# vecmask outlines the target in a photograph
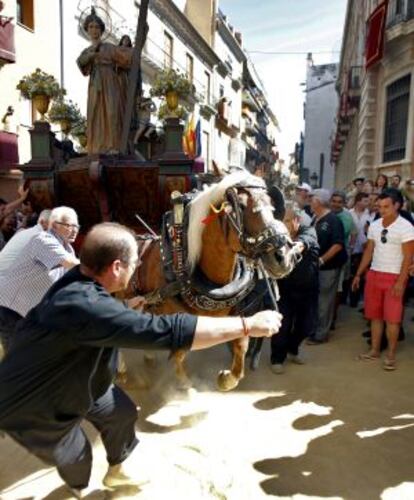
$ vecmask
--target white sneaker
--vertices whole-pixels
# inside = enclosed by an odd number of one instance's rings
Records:
[[[271,371],[276,374],[283,374],[284,372],[284,368],[283,364],[272,364],[271,367]]]
[[[104,485],[109,488],[115,488],[125,486],[138,486],[138,481],[133,478],[126,473],[123,468],[121,463],[118,465],[108,467],[108,470],[103,480]]]
[[[305,361],[304,359],[300,354],[296,355],[289,354],[288,357],[291,362],[299,365],[303,365],[307,363]]]

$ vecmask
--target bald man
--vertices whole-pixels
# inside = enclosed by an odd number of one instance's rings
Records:
[[[47,463],[56,466],[60,475],[77,498],[85,497],[90,477],[92,458],[91,447],[80,425],[83,419],[89,420],[99,432],[106,450],[109,467],[103,483],[112,489],[133,482],[122,469],[122,463],[136,446],[135,425],[137,417],[136,407],[126,394],[112,383],[113,375],[111,368],[117,348],[162,349],[174,352],[179,349],[202,349],[239,338],[246,334],[246,329],[239,317],[219,318],[197,317],[186,314],[156,316],[133,311],[110,295],[126,288],[138,261],[137,245],[134,236],[128,229],[116,224],[104,223],[94,227],[85,239],[80,258],[81,263],[53,285],[39,305],[32,309],[20,324],[11,342],[9,354],[0,366],[0,428],[28,450]],[[246,319],[247,333],[253,337],[269,337],[278,331],[282,317],[274,311],[265,311]]]

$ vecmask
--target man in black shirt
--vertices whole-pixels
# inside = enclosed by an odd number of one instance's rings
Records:
[[[318,345],[328,340],[328,336],[334,313],[336,293],[338,288],[341,267],[345,264],[347,257],[345,246],[343,225],[338,217],[329,210],[330,198],[330,192],[324,189],[318,189],[313,191],[311,198],[311,206],[315,216],[313,222],[317,234],[319,246],[319,264],[320,268],[319,275],[319,284],[320,288],[319,301],[318,327],[315,335],[307,340],[308,345]]]
[[[316,233],[314,228],[301,224],[301,208],[295,203],[287,202],[284,222],[288,229],[293,241],[297,246],[302,258],[291,273],[286,277],[278,281],[280,299],[278,303],[279,311],[283,315],[282,323],[279,333],[271,338],[271,370],[278,375],[284,372],[284,363],[288,354],[294,363],[302,364],[303,360],[299,355],[299,346],[306,336],[314,336],[317,324],[319,280],[319,248]]]
[[[106,450],[109,467],[104,480],[105,485],[112,488],[131,483],[131,479],[125,475],[121,465],[138,443],[135,435],[136,407],[124,392],[112,383],[113,375],[111,368],[117,348],[162,349],[173,351],[180,349],[201,349],[232,340],[247,334],[253,337],[270,336],[279,330],[281,319],[280,313],[266,310],[243,321],[237,317],[219,318],[197,317],[186,314],[156,316],[133,311],[109,295],[126,288],[138,260],[137,244],[133,235],[128,229],[116,224],[106,223],[94,227],[85,239],[80,257],[81,265],[70,271],[50,288],[42,300],[19,324],[10,346],[10,351],[0,365],[0,429],[45,462],[56,466],[60,475],[77,498],[82,498],[89,482],[92,460],[91,446],[80,426],[82,419],[89,420],[99,432]]]

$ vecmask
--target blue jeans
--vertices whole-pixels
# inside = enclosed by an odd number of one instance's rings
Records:
[[[9,348],[10,338],[14,333],[17,322],[23,317],[16,312],[8,308],[0,306],[0,341],[3,348],[4,354],[7,354]]]

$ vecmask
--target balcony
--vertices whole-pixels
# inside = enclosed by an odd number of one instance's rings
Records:
[[[14,26],[12,23],[12,18],[0,16],[0,67],[6,64],[10,63],[14,63],[16,59],[15,56]]]
[[[363,66],[351,66],[348,76],[349,80],[348,81],[348,88],[349,108],[351,109],[355,107],[358,107],[360,99],[361,94],[362,74]]]
[[[414,0],[390,0],[388,7],[387,24],[387,28],[391,28],[401,23],[414,19]]]

